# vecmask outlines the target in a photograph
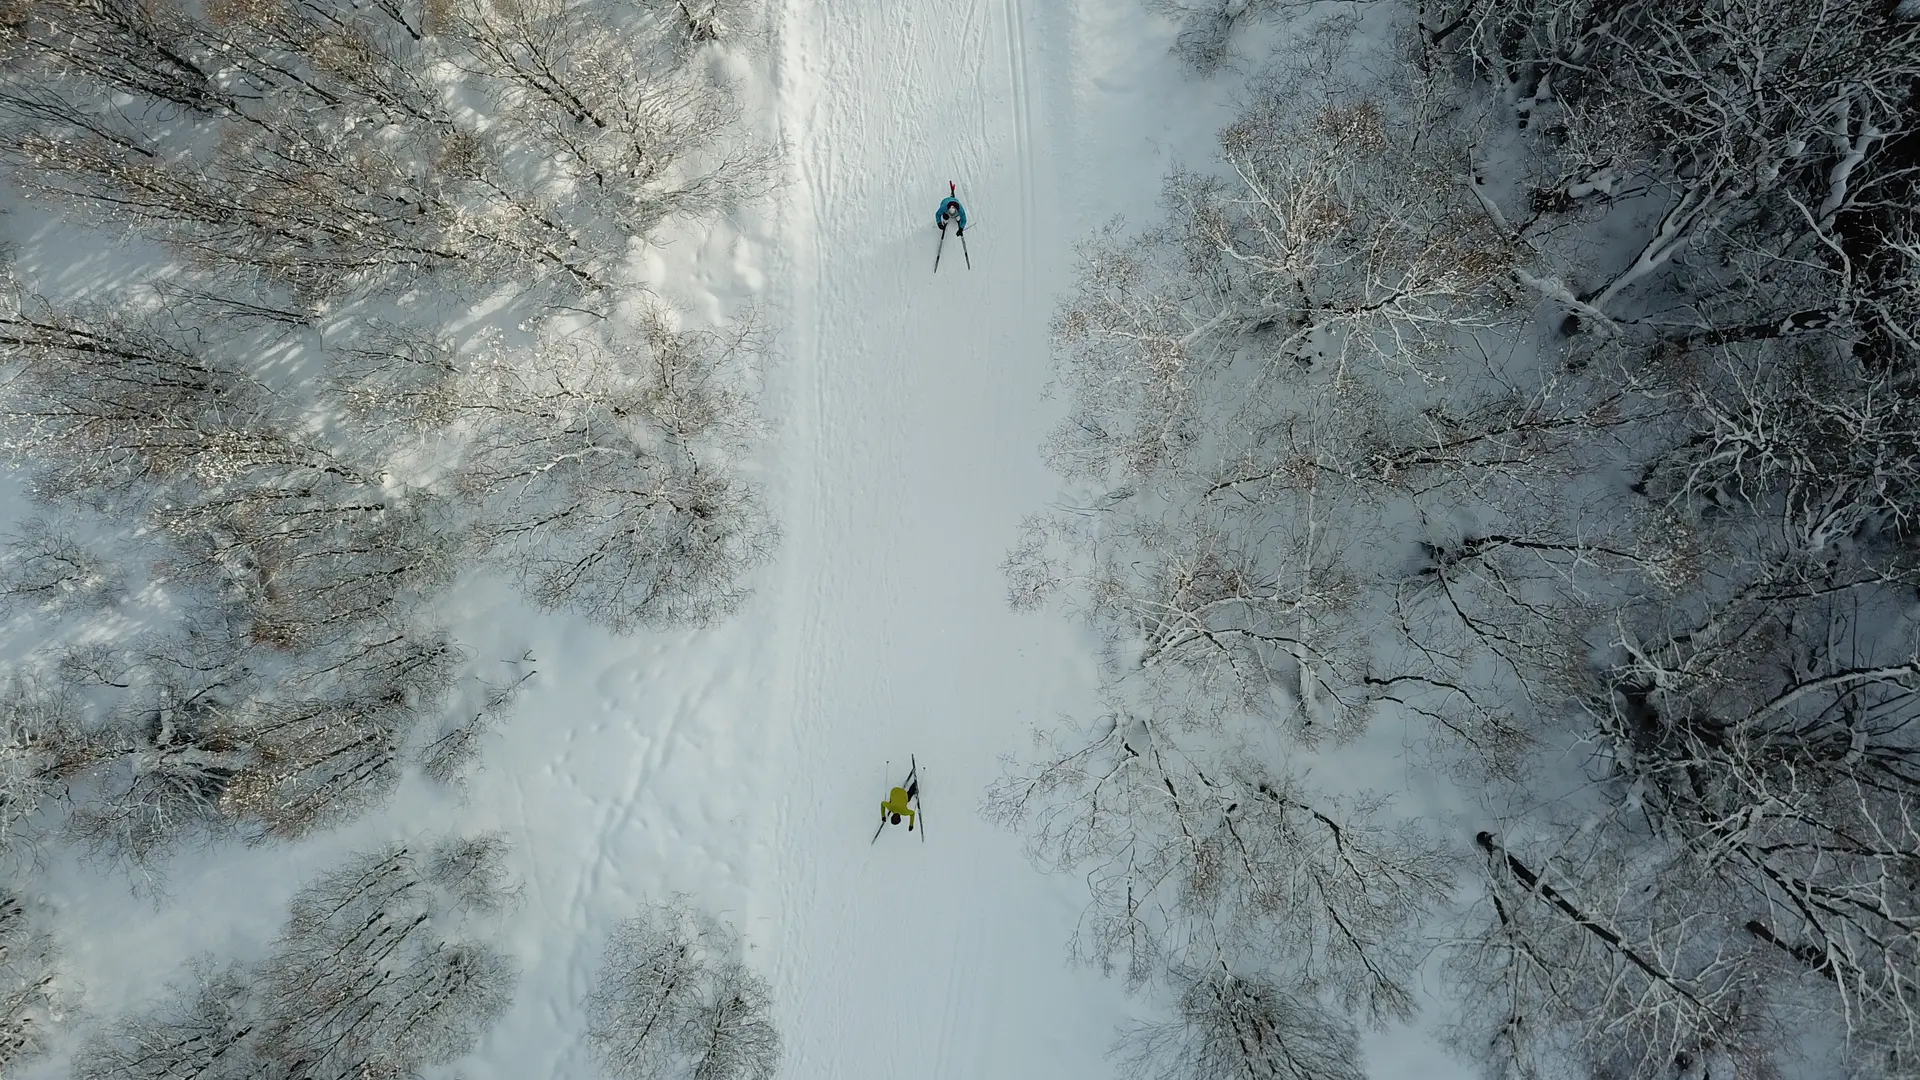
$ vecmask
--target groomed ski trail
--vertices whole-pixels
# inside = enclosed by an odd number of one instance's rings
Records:
[[[1073,228],[1065,159],[1035,160],[1036,117],[1070,107],[1071,9],[1006,0],[942,0],[907,6],[788,0],[777,24],[776,90],[790,185],[782,193],[783,362],[774,384],[778,507],[786,533],[770,605],[778,618],[775,758],[786,781],[768,809],[771,857],[747,932],[775,984],[776,1017],[787,1046],[783,1075],[801,1080],[977,1080],[982,1077],[1099,1077],[1125,1003],[1115,985],[1065,961],[1083,895],[1077,879],[1036,874],[1013,836],[982,821],[978,803],[1003,754],[1024,749],[1034,723],[1092,708],[1093,667],[1088,645],[1060,620],[1011,613],[1000,568],[1022,515],[1048,502],[1058,487],[1037,453],[1056,408],[1044,397],[1051,295],[1065,284]],[[912,753],[940,777],[937,839],[887,829],[871,845],[875,765]],[[957,179],[984,262],[931,273],[932,214]]]

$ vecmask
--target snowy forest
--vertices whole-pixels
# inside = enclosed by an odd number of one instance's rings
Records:
[[[537,665],[533,655],[483,664],[432,619],[431,603],[475,563],[512,578],[536,608],[569,610],[611,630],[710,621],[730,610],[773,533],[756,489],[733,465],[758,432],[751,386],[763,333],[753,321],[693,328],[628,279],[628,248],[667,221],[717,216],[769,187],[770,155],[741,134],[729,84],[703,60],[700,45],[729,32],[729,5],[587,7],[555,0],[443,3],[426,0],[30,0],[0,8],[0,154],[18,198],[151,251],[104,287],[62,296],[56,275],[9,271],[0,308],[2,440],[43,512],[13,527],[0,589],[39,647],[6,681],[1,819],[8,863],[26,876],[51,847],[122,865],[135,888],[165,892],[168,858],[184,846],[288,841],[378,807],[406,769],[457,786]],[[174,1003],[97,1027],[70,1074],[94,1080],[173,1077],[408,1077],[465,1053],[512,993],[514,971],[486,936],[511,896],[494,835],[360,853],[298,892],[272,955],[257,965],[211,964],[182,978]],[[609,988],[608,1015],[625,1026],[660,1020],[655,1036],[627,1035],[609,1076],[764,1076],[764,1005],[690,979],[667,995]],[[9,901],[4,1067],[40,1048],[69,1003],[31,906]],[[681,969],[736,962],[680,948]]]
[[[1180,0],[1179,51],[1199,70],[1245,63],[1236,42],[1264,20],[1290,24],[1290,46],[1253,71],[1239,120],[1220,133],[1218,161],[1167,177],[1161,220],[1090,240],[1054,324],[1055,359],[1071,412],[1048,447],[1049,462],[1082,491],[1078,505],[1036,517],[1008,565],[1015,605],[1064,604],[1108,642],[1107,713],[1049,733],[993,793],[992,809],[1024,832],[1038,864],[1084,874],[1092,890],[1075,947],[1088,961],[1171,995],[1172,1017],[1129,1034],[1125,1060],[1142,1078],[1358,1078],[1357,1029],[1411,1016],[1423,968],[1447,980],[1463,1005],[1449,1041],[1496,1077],[1681,1078],[1915,1075],[1920,1049],[1920,500],[1920,10],[1757,0],[1643,4],[1487,1],[1399,11]],[[1318,779],[1329,749],[1409,719],[1424,762],[1481,793],[1483,827],[1455,836],[1391,814],[1391,791],[1353,792]]]
[[[1148,31],[1180,77],[1232,101],[1208,158],[1172,162],[1152,219],[1119,218],[1081,239],[1064,291],[1047,297],[1056,428],[1037,451],[1063,491],[989,555],[1022,618],[1068,620],[1097,647],[1098,710],[1038,720],[1034,743],[981,746],[1004,764],[985,790],[946,791],[946,821],[974,812],[1072,890],[1080,914],[1063,959],[1116,981],[1137,1005],[1101,1055],[1127,1080],[1366,1080],[1368,1040],[1424,1026],[1488,1080],[1899,1080],[1920,1070],[1920,10],[1911,0],[1369,0],[1103,0]],[[486,652],[457,637],[446,604],[498,578],[532,611],[632,643],[774,625],[756,604],[784,549],[770,471],[789,400],[767,389],[790,313],[775,300],[714,314],[676,301],[649,254],[783,202],[792,179],[754,91],[780,54],[781,18],[749,0],[0,0],[0,442],[27,513],[0,520],[0,1073],[102,1080],[452,1078],[516,1000],[525,959],[526,837],[486,827],[428,831],[393,808],[406,783],[460,800],[504,729],[558,723],[526,705],[545,683],[578,679],[565,656]],[[678,891],[627,889],[572,1002],[583,1056],[607,1080],[771,1080],[784,1072],[786,995],[841,991],[762,971],[752,918]],[[200,957],[111,1011],[70,975],[51,868],[72,862],[163,911],[196,854],[286,849],[391,817],[393,829],[304,866],[260,948]],[[1404,766],[1461,812],[1430,816],[1396,782]]]

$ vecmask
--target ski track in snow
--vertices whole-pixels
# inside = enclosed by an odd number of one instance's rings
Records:
[[[1010,613],[999,568],[1021,513],[1044,505],[1055,487],[1036,453],[1052,416],[1045,400],[1047,303],[1033,299],[1039,263],[1065,269],[1067,215],[1042,218],[1067,189],[1032,152],[1034,94],[1064,105],[1072,35],[1062,19],[1049,43],[1054,84],[1037,89],[1029,76],[1029,15],[1016,0],[978,0],[903,8],[790,0],[780,20],[775,90],[793,185],[783,194],[785,362],[774,398],[782,404],[780,504],[787,535],[772,599],[779,618],[774,758],[784,782],[771,792],[771,859],[746,932],[766,946],[790,1077],[1105,1076],[1104,1050],[1120,1012],[1118,992],[1091,973],[1064,964],[1080,883],[1032,872],[1013,837],[982,822],[977,805],[1001,754],[1023,748],[1027,729],[1064,709],[1084,709],[1093,676],[1083,645],[1060,623]],[[892,827],[869,845],[884,787],[903,778],[911,754],[923,764],[927,838]],[[935,275],[933,211],[950,178],[958,183],[982,257],[971,271],[953,236]]]

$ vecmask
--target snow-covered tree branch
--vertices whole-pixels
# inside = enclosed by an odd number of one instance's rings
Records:
[[[620,925],[606,948],[603,971],[588,1000],[588,1041],[607,1074],[620,1080],[771,1080],[780,1060],[780,1038],[771,1019],[770,989],[765,979],[745,965],[737,932],[715,918],[677,901],[654,905]]]

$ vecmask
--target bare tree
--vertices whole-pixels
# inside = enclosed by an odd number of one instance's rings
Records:
[[[568,292],[599,292],[630,242],[671,217],[719,212],[772,187],[772,154],[742,138],[730,88],[703,66],[652,58],[667,37],[683,43],[723,33],[738,13],[733,3],[683,5],[677,25],[650,28],[611,23],[602,7],[547,0],[444,2],[440,0],[214,0],[204,5],[96,0],[74,6],[16,0],[0,49],[0,111],[19,121],[0,141],[28,190],[111,224],[139,223],[205,263],[265,276],[310,309],[370,291],[402,291],[428,274],[455,285],[530,280]],[[450,104],[433,68],[456,61],[500,91],[495,124],[476,125]],[[179,134],[164,134],[160,119],[190,109]],[[105,89],[123,99],[110,111],[89,106]]]
[[[45,518],[35,518],[21,525],[8,543],[6,561],[0,572],[0,594],[38,607],[44,611],[96,608],[113,604],[124,592],[117,568],[108,556],[81,543],[72,532]]]
[[[755,8],[751,0],[646,0],[646,5],[671,27],[672,34],[684,42],[683,51],[689,53],[710,42],[729,42],[753,36]]]
[[[728,376],[747,362],[742,339],[675,332],[656,317],[634,335],[604,343],[581,335],[547,343],[528,356],[495,354],[465,383],[460,407],[477,428],[462,484],[488,501],[478,532],[506,555],[535,604],[571,608],[617,630],[665,622],[706,622],[732,610],[746,594],[745,574],[763,560],[775,535],[756,491],[735,473],[732,458],[752,420]]]
[[[288,691],[258,703],[249,710],[245,732],[251,748],[250,768],[236,777],[224,797],[224,808],[258,840],[296,836],[378,804],[398,780],[409,731],[425,716],[443,708],[453,675],[465,656],[442,630],[373,624],[337,652],[323,653],[317,662],[289,680]]]
[[[206,332],[222,327],[251,327],[278,330],[281,334],[313,333],[317,317],[312,309],[276,295],[278,291],[263,274],[250,273],[221,275],[200,274],[178,280],[152,282],[152,289],[176,320]]]
[[[442,705],[462,654],[442,633],[373,623],[284,669],[277,685],[264,686],[244,662],[251,640],[161,642],[141,663],[153,697],[132,699],[114,721],[99,731],[85,798],[76,801],[68,826],[98,854],[151,867],[183,843],[234,833],[253,841],[294,837],[379,803],[398,779],[410,729]]]
[[[511,888],[499,866],[504,846],[495,837],[446,840],[421,851],[401,845],[355,857],[301,889],[292,902],[288,925],[269,958],[256,968],[199,966],[175,1003],[123,1022],[82,1050],[75,1073],[84,1080],[222,1080],[271,1076],[316,1080],[358,1080],[370,1076],[409,1078],[465,1053],[506,1004],[515,978],[508,961],[486,942],[484,920],[510,899]]]
[[[86,311],[54,312],[31,298],[11,298],[0,312],[0,345],[23,367],[9,382],[0,403],[11,422],[4,435],[8,450],[37,456],[54,466],[50,493],[124,492],[136,487],[168,487],[178,476],[217,482],[256,465],[301,463],[311,454],[273,426],[254,422],[271,400],[266,388],[229,364],[206,356],[148,322]]]
[[[1224,710],[1273,717],[1307,740],[1348,738],[1359,730],[1365,696],[1356,667],[1355,581],[1327,540],[1326,508],[1309,497],[1295,502],[1299,515],[1274,514],[1271,527],[1248,529],[1244,518],[1207,509],[1185,521],[1170,512],[1155,520],[1029,521],[1022,542],[1007,562],[1017,603],[1030,607],[1061,591],[1107,639],[1117,672],[1132,679],[1163,708],[1200,717]],[[1248,535],[1262,535],[1260,544],[1247,543]]]
[[[1488,905],[1493,910],[1482,934],[1458,948],[1449,963],[1465,981],[1465,1000],[1476,1021],[1461,1037],[1469,1044],[1492,1037],[1480,1051],[1503,1077],[1537,1076],[1566,1065],[1624,1079],[1685,1076],[1690,1063],[1724,1057],[1738,1066],[1715,1076],[1769,1076],[1779,1037],[1764,966],[1753,962],[1756,945],[1727,918],[1726,895],[1682,858],[1634,868],[1626,860],[1652,857],[1607,851],[1589,841],[1553,861],[1530,862],[1484,831],[1476,839],[1488,858]]]
[[[57,968],[58,953],[51,935],[46,932],[36,911],[15,891],[0,892],[0,1066],[11,1067],[40,1053],[64,1017],[65,995]]]
[[[1507,321],[1517,254],[1509,238],[1453,193],[1446,164],[1460,136],[1419,111],[1420,84],[1405,87],[1415,101],[1402,105],[1362,98],[1300,115],[1301,93],[1329,89],[1307,71],[1285,71],[1262,82],[1242,116],[1219,137],[1230,180],[1178,173],[1168,182],[1169,241],[1190,263],[1187,275],[1206,291],[1187,303],[1194,336],[1225,331],[1271,333],[1261,350],[1272,364],[1387,364],[1419,369],[1438,351],[1464,342],[1463,334]]]
[[[1179,173],[1167,183],[1168,220],[1131,241],[1111,230],[1084,249],[1080,276],[1054,323],[1055,352],[1071,408],[1049,448],[1055,468],[1092,489],[1086,502],[1035,524],[1009,564],[1017,603],[1032,604],[1061,589],[1108,631],[1121,667],[1167,668],[1183,683],[1177,696],[1257,714],[1280,714],[1307,733],[1357,731],[1376,692],[1366,640],[1383,604],[1359,571],[1371,527],[1406,515],[1409,501],[1528,472],[1528,442],[1564,449],[1605,423],[1587,398],[1550,384],[1477,401],[1449,388],[1440,366],[1476,334],[1511,321],[1516,247],[1442,177],[1461,135],[1419,107],[1431,90],[1412,85],[1408,107],[1355,93],[1302,116],[1300,99],[1337,88],[1330,59],[1344,40],[1336,29],[1307,58],[1260,83],[1240,121],[1221,134],[1226,176]]]
[[[180,844],[203,840],[225,825],[220,803],[233,780],[247,767],[249,755],[236,711],[241,703],[216,684],[189,696],[168,687],[159,707],[106,736],[112,755],[103,755],[87,798],[76,803],[68,824],[74,835],[96,853],[141,864],[154,862]]]
[[[1668,630],[1664,640],[1626,632],[1604,695],[1589,705],[1632,806],[1734,889],[1741,906],[1731,915],[1780,968],[1800,971],[1802,987],[1824,989],[1863,1057],[1884,1056],[1889,1068],[1911,1059],[1920,1036],[1920,922],[1920,746],[1908,734],[1920,671],[1912,641],[1902,649],[1873,630],[1887,616],[1872,603],[1879,581],[1871,574],[1855,582],[1757,581],[1685,629]]]
[[[190,253],[215,264],[259,273],[290,288],[308,304],[337,299],[361,289],[403,288],[422,273],[448,271],[472,281],[500,273],[503,262],[565,281],[568,288],[600,288],[594,255],[574,242],[584,222],[566,222],[553,202],[502,172],[502,148],[455,124],[429,74],[438,40],[425,34],[435,4],[223,0],[204,11],[112,1],[81,8],[145,13],[128,24],[160,19],[186,42],[183,54],[217,66],[223,98],[201,123],[201,137],[163,148],[150,144],[139,127],[101,119],[72,103],[91,96],[86,77],[100,74],[70,62],[76,27],[60,20],[19,22],[22,51],[51,58],[18,74],[15,91],[0,91],[0,102],[24,122],[0,150],[30,166],[21,174],[31,191],[91,210],[107,220],[144,222]],[[108,35],[122,52],[146,48],[124,35]],[[155,96],[141,94],[131,108],[154,110]],[[629,233],[616,229],[610,242],[616,252]]]
[[[356,858],[304,888],[292,902],[288,926],[262,974],[264,1022],[257,1039],[260,1052],[300,1076],[323,1080],[351,1080],[373,1070],[395,1077],[415,1076],[423,1066],[445,1062],[465,1052],[506,1005],[515,976],[504,956],[469,936],[476,905],[496,902],[498,843],[472,844],[457,840],[421,852],[402,845]]]
[[[655,905],[618,927],[607,948],[603,973],[587,1001],[589,1043],[608,1073],[623,1080],[767,1080],[775,1074],[781,1043],[771,1021],[768,984],[738,958],[740,943],[736,932],[712,917],[677,902]]]
[[[424,773],[441,784],[462,785],[480,749],[480,742],[513,706],[523,685],[537,673],[532,653],[528,652],[518,659],[504,661],[512,672],[504,682],[481,681],[482,705],[472,716],[444,726],[436,736],[420,748],[417,755]]]
[[[454,11],[464,53],[459,63],[500,87],[504,115],[523,133],[548,149],[567,170],[575,198],[600,201],[634,233],[644,235],[669,216],[708,214],[765,192],[772,184],[772,159],[765,150],[744,142],[737,134],[738,108],[729,89],[696,66],[650,62],[649,49],[606,19],[600,8],[554,0],[463,0]],[[724,8],[704,3],[686,7],[688,33],[717,33]]]
[[[218,79],[218,64],[203,48],[182,5],[134,0],[80,0],[60,3],[14,0],[0,24],[0,60],[10,71],[45,77],[71,73],[123,92],[207,114],[232,114],[238,103]]]
[[[1316,1002],[1310,990],[1280,983],[1265,975],[1238,975],[1222,960],[1215,971],[1210,967],[1177,967],[1168,975],[1174,991],[1174,1018],[1157,1023],[1135,1025],[1125,1031],[1118,1052],[1122,1055],[1123,1075],[1136,1080],[1360,1080],[1358,1035],[1352,1025]]]
[[[1179,174],[1168,184],[1166,222],[1130,240],[1111,230],[1091,243],[1054,328],[1069,417],[1049,449],[1080,497],[1036,522],[1008,565],[1016,605],[1062,596],[1107,634],[1114,713],[1078,738],[1062,737],[993,791],[993,814],[1025,828],[1041,865],[1087,874],[1094,896],[1077,945],[1139,982],[1232,964],[1297,974],[1320,1006],[1365,1004],[1391,1015],[1406,967],[1385,930],[1364,937],[1386,957],[1307,955],[1265,921],[1284,908],[1339,911],[1351,898],[1297,870],[1314,889],[1262,888],[1266,867],[1313,868],[1311,808],[1352,837],[1363,829],[1263,769],[1239,718],[1283,715],[1315,694],[1350,731],[1383,708],[1422,718],[1466,747],[1521,805],[1562,801],[1534,748],[1592,761],[1590,816],[1513,822],[1511,846],[1481,833],[1489,868],[1486,919],[1455,958],[1475,1012],[1461,1044],[1514,1078],[1569,1068],[1605,1077],[1767,1076],[1799,1023],[1847,1032],[1846,1065],[1869,1075],[1910,1073],[1914,1042],[1914,654],[1913,339],[1914,22],[1903,14],[1761,0],[1646,6],[1495,1],[1420,7],[1426,79],[1388,63],[1380,88],[1342,86],[1325,54],[1290,60],[1224,135],[1222,174]],[[1439,76],[1457,44],[1521,120],[1519,136],[1481,127]],[[1518,324],[1534,298],[1574,313],[1561,330],[1597,330],[1539,358]],[[1184,1011],[1148,1057],[1177,1076],[1205,1046]],[[1384,927],[1419,919],[1432,885],[1408,874],[1404,903],[1367,911]],[[1251,4],[1195,8],[1215,30],[1262,12]],[[1629,266],[1600,265],[1623,229],[1638,240]],[[1497,174],[1518,155],[1529,172],[1517,193]]]
[[[85,1045],[76,1056],[73,1075],[79,1080],[245,1080],[265,1075],[271,1064],[258,1056],[254,1043],[259,1005],[253,975],[238,965],[216,970],[209,964],[196,964],[189,983],[173,987],[174,1000],[154,1010],[126,1019]]]
[[[375,122],[417,124],[449,128],[453,125],[441,91],[430,78],[430,36],[445,6],[440,0],[214,0],[206,5],[206,20],[195,28],[223,58],[226,78],[254,90],[247,103],[256,108],[260,101],[298,102],[302,107],[372,115]]]
[[[380,469],[302,435],[295,406],[239,372],[237,365],[189,347],[148,321],[47,313],[16,317],[10,340],[27,366],[10,385],[7,406],[16,422],[10,441],[52,466],[46,494],[95,492],[119,500],[145,488],[153,522],[178,540],[177,549],[202,576],[237,592],[258,640],[281,647],[313,644],[367,619],[390,617],[446,580],[459,539],[438,501],[423,492],[399,494]],[[42,552],[36,566],[53,567],[52,554]]]
[[[37,192],[156,227],[169,242],[218,266],[262,273],[310,303],[348,298],[358,291],[402,290],[426,274],[447,271],[462,280],[484,280],[506,262],[576,288],[599,289],[603,283],[592,253],[580,248],[547,199],[506,185],[478,134],[430,129],[398,150],[369,127],[308,130],[303,113],[292,112],[232,131],[217,155],[200,160],[149,161],[95,139],[30,134],[14,152],[36,163],[29,177]]]
[[[1577,299],[1593,312],[1615,309],[1624,295],[1715,234],[1749,224],[1764,201],[1779,206],[1763,248],[1769,261],[1802,257],[1812,249],[1834,246],[1836,224],[1881,182],[1866,164],[1914,121],[1901,90],[1920,67],[1920,25],[1869,6],[1834,8],[1785,0],[1739,0],[1619,9],[1603,4],[1493,0],[1469,7],[1469,47],[1529,128],[1552,133],[1562,146],[1559,173],[1538,185],[1572,200],[1626,201],[1644,192],[1657,208],[1652,232],[1625,268],[1609,270]]]
[[[1339,84],[1342,27],[1332,26],[1295,62],[1256,85],[1241,120],[1223,133],[1220,173],[1178,173],[1166,184],[1166,220],[1129,239],[1113,227],[1083,249],[1080,273],[1054,324],[1054,346],[1069,413],[1049,447],[1053,465],[1079,486],[1077,501],[1032,521],[1007,565],[1016,607],[1060,598],[1103,633],[1110,712],[1082,732],[1045,734],[1033,761],[1014,764],[988,794],[988,815],[1023,832],[1039,866],[1085,877],[1092,895],[1074,940],[1075,954],[1140,986],[1165,982],[1177,997],[1173,1021],[1133,1029],[1122,1049],[1135,1076],[1357,1076],[1355,1018],[1379,1025],[1414,1014],[1413,980],[1425,954],[1420,928],[1453,888],[1447,851],[1375,796],[1328,794],[1305,780],[1313,747],[1356,737],[1381,708],[1425,709],[1495,747],[1525,742],[1507,686],[1489,670],[1453,671],[1437,647],[1411,667],[1396,635],[1411,623],[1397,603],[1409,523],[1489,502],[1522,507],[1591,466],[1584,450],[1623,408],[1601,379],[1546,377],[1471,351],[1486,334],[1517,322],[1519,247],[1447,173],[1466,142],[1432,87],[1387,80],[1410,100]],[[1563,544],[1570,564],[1604,539],[1526,533],[1510,518],[1488,515],[1517,546]]]
[[[1693,370],[1681,366],[1669,385],[1686,415],[1685,439],[1646,462],[1640,481],[1643,492],[1693,516],[1724,510],[1776,514],[1802,558],[1830,559],[1883,538],[1909,535],[1920,518],[1920,405],[1906,376],[1891,370],[1877,370],[1835,353],[1830,341],[1813,340],[1759,343],[1749,348],[1711,348]]]
[[[224,495],[212,494],[193,503],[156,509],[155,522],[179,539],[178,549],[192,568],[227,591],[229,601],[247,618],[249,637],[263,645],[283,649],[327,644],[371,622],[401,620],[422,597],[430,595],[451,577],[460,535],[439,523],[439,502],[428,495],[399,496],[374,478],[344,477],[331,469],[258,470]]]
[[[66,792],[68,783],[111,753],[88,731],[84,701],[63,686],[48,687],[31,681],[11,681],[0,696],[0,852],[17,858],[47,828],[43,816],[47,807]]]
[[[430,329],[383,321],[371,321],[354,339],[328,352],[328,391],[357,423],[371,430],[395,428],[394,435],[422,435],[451,426],[458,413],[455,381],[461,372],[455,348]]]
[[[1058,747],[1044,741],[1041,758],[995,784],[986,796],[989,816],[1029,832],[1029,852],[1043,868],[1083,874],[1093,894],[1076,939],[1077,955],[1110,971],[1118,962],[1131,985],[1145,984],[1164,966],[1196,963],[1214,951],[1283,965],[1307,986],[1378,1017],[1406,1016],[1413,1006],[1408,982],[1419,960],[1414,927],[1450,891],[1449,863],[1442,850],[1415,829],[1385,820],[1383,800],[1334,798],[1309,789],[1298,777],[1272,774],[1247,750],[1206,753],[1180,745],[1176,730],[1151,719],[1122,713],[1103,718],[1080,744]]]

